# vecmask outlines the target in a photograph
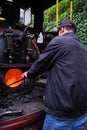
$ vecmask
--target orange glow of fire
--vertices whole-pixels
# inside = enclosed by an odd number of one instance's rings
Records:
[[[20,69],[16,69],[16,68],[15,69],[11,69],[7,71],[6,75],[5,75],[5,82],[7,86],[11,87],[11,88],[17,87],[25,81],[22,80],[16,83],[14,83],[15,82],[21,79],[21,76],[23,72]],[[13,85],[12,83],[14,83]],[[10,85],[11,83],[12,85]],[[9,85],[10,85],[10,86]]]

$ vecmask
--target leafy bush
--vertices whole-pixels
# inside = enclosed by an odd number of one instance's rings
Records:
[[[84,44],[87,49],[87,12],[86,14],[87,10],[87,1],[85,0],[78,0],[80,1],[74,0],[74,5],[73,18],[75,21],[77,25],[77,34],[82,43]]]
[[[87,12],[86,14],[87,10],[87,0],[73,0],[73,19],[75,22],[77,26],[77,34],[82,43],[84,44],[87,49]],[[45,16],[44,14],[45,18],[44,16],[45,31],[51,31],[49,32],[53,31],[53,30],[56,25],[56,5],[53,6],[49,9],[44,12]],[[58,23],[60,24],[64,19],[70,19],[70,0],[63,0],[59,2],[59,19]]]

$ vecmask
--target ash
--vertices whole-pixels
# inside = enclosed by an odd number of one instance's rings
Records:
[[[46,90],[42,87],[35,86],[31,92],[29,91],[27,91],[27,89],[23,91],[10,94],[7,96],[0,99],[0,122],[8,120],[13,119],[20,116],[33,113],[39,111],[43,110],[44,108],[44,100],[43,102],[44,90]]]

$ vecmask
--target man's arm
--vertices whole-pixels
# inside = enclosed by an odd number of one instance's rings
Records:
[[[60,47],[58,46],[59,45],[54,43],[56,42],[55,39],[53,39],[48,45],[44,51],[39,57],[38,60],[36,60],[28,71],[23,74],[23,78],[24,76],[30,78],[34,78],[40,74],[44,73],[44,72],[49,70],[55,62],[56,58],[58,57],[57,53],[58,53]]]

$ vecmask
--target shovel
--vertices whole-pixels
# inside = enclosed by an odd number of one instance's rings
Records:
[[[0,114],[0,117],[4,116],[17,115],[21,115],[23,112],[23,110],[13,111],[9,111],[11,110],[4,112]]]

